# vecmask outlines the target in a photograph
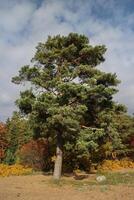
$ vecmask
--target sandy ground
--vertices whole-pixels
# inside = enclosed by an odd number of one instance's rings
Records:
[[[51,178],[52,177],[40,175],[30,175],[28,176],[16,176],[10,177],[0,178],[0,200],[134,200],[134,187],[130,186],[125,186],[121,185],[115,186],[95,186],[91,185],[87,187],[83,188],[77,188],[73,186],[69,185],[62,186],[62,187],[55,185],[48,184],[48,183]]]

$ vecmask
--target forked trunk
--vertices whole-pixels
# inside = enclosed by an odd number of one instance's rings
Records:
[[[62,146],[61,136],[59,133],[57,136],[57,142],[56,153],[56,157],[54,169],[54,172],[53,176],[54,180],[59,180],[61,176],[62,168],[62,155],[63,157]]]

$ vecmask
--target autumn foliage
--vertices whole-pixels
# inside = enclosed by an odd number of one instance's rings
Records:
[[[34,168],[32,169],[40,170],[47,169],[49,164],[49,144],[47,140],[42,138],[39,139],[35,140],[32,140],[27,143],[28,144],[23,145],[18,154],[19,155],[20,163],[24,165],[24,166],[28,166]]]
[[[4,164],[0,164],[0,176],[4,177],[14,175],[18,175],[16,176],[21,175],[31,174],[32,172],[32,168],[25,167],[19,164],[11,165],[9,166]]]
[[[105,171],[109,170],[107,171],[111,170],[109,171],[113,170],[112,171],[116,170],[129,169],[134,169],[134,162],[130,159],[125,158],[127,159],[115,160],[104,160],[102,164],[97,168],[100,170]]]

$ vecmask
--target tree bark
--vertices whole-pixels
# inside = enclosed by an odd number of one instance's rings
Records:
[[[61,134],[57,134],[57,142],[56,153],[56,157],[54,169],[54,173],[53,176],[54,180],[59,180],[61,176],[62,168],[62,158],[63,154],[62,149],[62,143]]]

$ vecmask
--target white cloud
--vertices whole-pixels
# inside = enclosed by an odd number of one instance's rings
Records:
[[[1,32],[3,31],[5,33],[11,33],[9,34],[15,33],[21,31],[22,31],[29,21],[30,20],[35,9],[35,5],[28,2],[26,3],[19,3],[18,1],[18,3],[10,7],[7,6],[5,9],[1,9],[0,16],[0,22]]]

